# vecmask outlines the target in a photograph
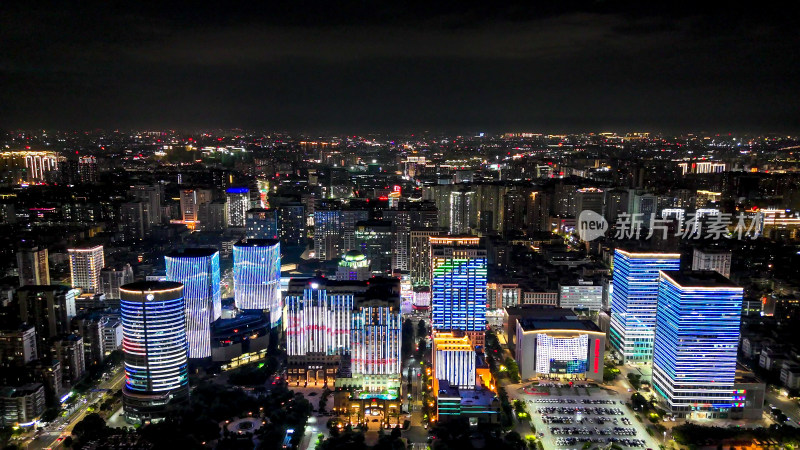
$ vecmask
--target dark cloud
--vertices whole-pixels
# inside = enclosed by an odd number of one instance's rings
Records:
[[[701,129],[797,131],[799,116],[794,101],[798,91],[798,38],[788,15],[766,10],[716,10],[706,5],[610,2],[508,2],[435,2],[387,3],[371,1],[319,2],[299,1],[198,5],[136,3],[9,5],[0,11],[0,103],[0,127],[204,127],[233,126],[344,131],[403,130],[416,128],[505,130],[510,129]]]

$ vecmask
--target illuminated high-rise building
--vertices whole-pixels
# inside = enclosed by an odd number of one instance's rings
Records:
[[[249,188],[233,187],[226,190],[227,203],[228,225],[231,227],[245,227],[246,223],[246,216],[247,212],[250,208],[250,193]]]
[[[614,253],[612,287],[610,341],[612,345],[625,361],[645,362],[652,360],[659,282],[659,270],[680,270],[680,253],[634,253],[616,248]]]
[[[375,274],[386,276],[391,274],[391,269],[394,239],[392,232],[392,223],[387,221],[370,220],[358,222],[355,226],[355,235],[356,247],[351,249],[356,249],[364,253],[369,261],[371,270]]]
[[[730,277],[730,273],[732,258],[732,252],[720,250],[703,250],[695,248],[693,252],[692,270],[715,270],[726,278]]]
[[[280,289],[280,244],[278,240],[272,239],[250,239],[233,245],[233,259],[234,295],[236,307],[243,310],[256,310],[269,311],[270,322],[272,327],[279,326],[282,314],[282,307]]]
[[[367,391],[379,391],[399,387],[402,362],[401,351],[401,334],[402,322],[399,298],[371,298],[368,294],[364,300],[357,300],[352,318],[350,342],[350,368],[353,377],[360,380],[358,384]]]
[[[22,248],[18,250],[16,256],[20,282],[20,286],[33,285],[50,285],[48,254],[47,248],[32,247],[34,248]]]
[[[464,335],[459,336],[452,333],[436,333],[433,338],[432,351],[433,375],[433,393],[438,393],[439,380],[445,380],[452,386],[462,389],[475,389],[477,384],[476,371],[476,354],[473,346],[468,336]]]
[[[101,270],[101,277],[102,291],[105,295],[106,299],[119,299],[120,295],[119,290],[121,286],[133,282],[134,278],[133,270],[129,263],[116,267],[106,267]]]
[[[710,271],[662,271],[659,283],[653,361],[653,388],[665,405],[675,416],[690,418],[709,418],[726,417],[730,408],[744,406],[744,395],[737,396],[734,390],[738,348],[743,290],[718,273]]]
[[[80,288],[85,293],[101,293],[102,291],[100,276],[101,270],[105,266],[104,249],[102,245],[98,245],[93,247],[77,248],[68,249],[71,277],[71,283],[73,288]]]
[[[180,199],[181,215],[183,223],[190,229],[195,229],[200,221],[200,211],[201,207],[212,203],[212,191],[209,189],[185,189],[180,191]]]
[[[467,189],[461,189],[450,194],[450,235],[456,235],[468,233],[472,227],[472,220],[475,215],[475,192]]]
[[[97,162],[95,156],[81,156],[78,161],[78,167],[80,179],[81,183],[93,183],[97,181]]]
[[[280,239],[283,244],[289,246],[306,246],[306,218],[305,207],[302,203],[296,202],[290,202],[278,205],[279,219],[278,229],[280,234]]]
[[[473,345],[483,347],[485,342],[486,320],[487,268],[487,253],[485,248],[481,246],[480,238],[457,236],[438,237],[430,236],[431,254],[431,293],[432,327],[435,332],[463,331],[468,335]]]
[[[168,404],[185,400],[189,397],[186,318],[186,305],[183,284],[174,282],[159,282],[147,281],[128,284],[121,287],[121,312],[125,377],[125,384],[122,391],[124,416],[129,422],[140,423],[163,418]]]
[[[221,313],[219,252],[213,249],[195,248],[173,252],[165,256],[167,281],[183,283],[186,308],[186,325],[188,340],[189,358],[206,358],[211,356],[210,337],[210,324],[220,317]]]
[[[415,286],[430,286],[431,282],[430,275],[431,275],[430,266],[430,236],[439,236],[447,233],[442,229],[429,228],[425,229],[413,229],[410,231],[409,248],[409,263],[411,283]]]
[[[280,235],[278,225],[278,211],[273,209],[253,208],[246,211],[245,228],[245,235],[247,239],[279,239]]]
[[[372,277],[371,273],[369,261],[362,252],[355,250],[351,250],[344,254],[337,268],[336,275],[336,280],[339,281],[347,280],[352,281],[365,281]]]
[[[291,279],[288,291],[283,298],[286,313],[285,324],[288,365],[288,381],[307,384],[326,384],[335,378],[340,356],[350,349],[350,330],[352,318],[354,298],[354,289],[344,283],[335,282],[320,277],[307,279]]]
[[[291,280],[284,301],[289,381],[298,384],[330,384],[337,375],[347,380],[346,385],[359,386],[366,390],[399,389],[400,347],[400,280],[376,277],[366,281],[335,281],[320,277]]]

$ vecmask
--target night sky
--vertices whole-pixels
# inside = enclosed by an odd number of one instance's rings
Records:
[[[161,5],[156,2],[104,2],[91,7],[85,2],[4,2],[0,8],[0,128],[196,128],[237,127],[314,132],[435,131],[672,131],[799,132],[800,40],[797,16],[781,10],[761,10],[763,1],[750,3],[746,9],[702,7],[693,2],[645,5],[640,2],[535,2],[501,3],[490,1],[407,2],[391,6],[375,1],[263,2],[233,6],[219,0],[212,7]]]

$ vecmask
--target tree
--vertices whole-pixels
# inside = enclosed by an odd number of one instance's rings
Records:
[[[420,337],[427,336],[428,332],[427,331],[427,327],[424,320],[421,319],[418,323],[417,328],[417,337]]]
[[[506,367],[509,378],[513,383],[518,383],[520,380],[519,367],[515,360],[509,357],[505,360],[504,364]]]

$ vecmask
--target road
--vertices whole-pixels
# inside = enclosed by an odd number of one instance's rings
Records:
[[[28,443],[27,448],[33,450],[55,449],[61,447],[61,442],[59,438],[63,439],[70,435],[75,425],[83,419],[88,413],[88,408],[102,396],[104,392],[90,392],[82,405],[67,418],[59,418],[49,424],[39,436]],[[125,379],[123,370],[120,366],[109,379],[101,382],[98,386],[99,389],[106,389],[112,392],[122,387]],[[63,426],[63,429],[58,429]]]
[[[798,427],[800,423],[800,408],[798,405],[797,401],[786,398],[773,389],[768,386],[765,397],[767,405],[771,404],[780,409],[789,419],[789,423],[796,427]],[[769,412],[769,406],[765,407]]]

